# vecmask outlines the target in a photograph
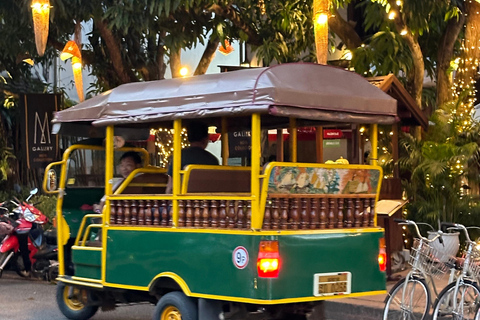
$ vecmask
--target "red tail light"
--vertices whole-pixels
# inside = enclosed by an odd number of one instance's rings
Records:
[[[385,272],[386,270],[387,262],[387,258],[385,244],[385,240],[384,238],[380,238],[379,245],[379,252],[378,259],[379,267],[380,271]]]
[[[257,261],[257,266],[258,276],[261,278],[276,278],[278,277],[281,261],[279,253],[278,245],[278,241],[260,241],[258,258]]]

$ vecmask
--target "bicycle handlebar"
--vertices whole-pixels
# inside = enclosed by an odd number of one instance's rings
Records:
[[[464,231],[466,238],[467,242],[472,242],[472,241],[469,236],[468,230],[467,229],[464,225],[455,223],[443,222],[442,221],[441,225],[446,227],[451,228],[459,229],[463,231]]]
[[[439,239],[439,241],[442,245],[443,243],[443,237],[442,239],[443,232],[440,230],[436,231],[437,233],[437,235],[431,239],[426,238],[422,236],[419,230],[418,226],[416,222],[412,220],[396,219],[394,219],[394,221],[400,224],[405,224],[414,226],[416,231],[417,235],[418,236],[424,240],[430,243],[436,241],[434,240]]]

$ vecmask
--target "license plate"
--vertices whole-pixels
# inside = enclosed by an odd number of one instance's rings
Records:
[[[351,293],[351,272],[337,272],[335,273],[324,273],[314,274],[314,288],[313,292],[314,296],[342,295]]]

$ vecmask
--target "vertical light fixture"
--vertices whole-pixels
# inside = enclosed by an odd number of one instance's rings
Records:
[[[66,60],[72,57],[72,66],[74,77],[75,84],[80,103],[81,102],[84,101],[83,87],[82,70],[82,63],[81,52],[76,42],[70,39],[65,46],[60,55],[61,60]]]
[[[49,15],[51,6],[49,0],[32,0],[31,6],[33,19],[35,38],[36,46],[39,56],[43,56],[44,54],[48,37],[49,23]]]
[[[322,64],[327,64],[328,50],[328,18],[329,0],[314,0],[314,23],[316,51],[317,63]]]

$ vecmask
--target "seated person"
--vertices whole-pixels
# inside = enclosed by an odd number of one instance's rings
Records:
[[[208,126],[205,123],[197,121],[192,121],[187,128],[188,141],[190,142],[190,146],[181,151],[181,169],[183,170],[187,165],[194,164],[215,165],[219,165],[218,159],[211,153],[205,150],[209,142]],[[166,191],[167,194],[172,193],[173,159],[170,159],[170,163],[168,167],[168,181]]]
[[[121,156],[120,161],[118,168],[120,173],[122,177],[120,178],[116,178],[112,188],[112,192],[116,192],[115,191],[129,175],[133,171],[138,168],[142,167],[142,161],[141,156],[136,152],[130,151],[126,152]],[[94,204],[93,207],[95,213],[101,213],[105,202],[105,195],[101,200],[99,204]]]

